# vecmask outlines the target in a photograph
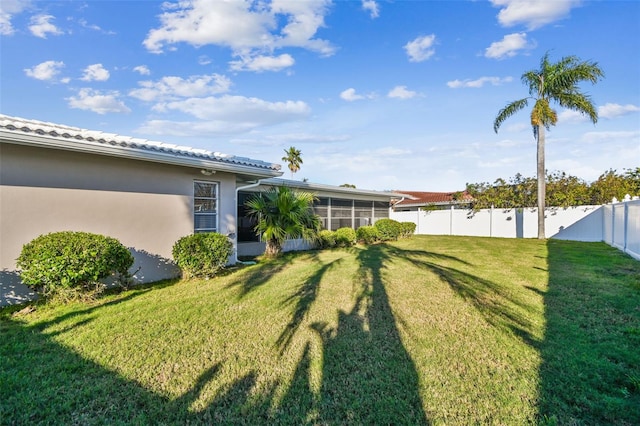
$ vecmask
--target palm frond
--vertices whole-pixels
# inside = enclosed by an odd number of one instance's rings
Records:
[[[557,97],[556,100],[560,106],[580,113],[588,117],[595,124],[598,120],[598,115],[597,110],[593,104],[589,95],[580,93],[565,93]]]
[[[524,98],[519,100],[511,102],[502,109],[499,112],[495,119],[493,127],[495,132],[497,133],[500,126],[505,120],[524,108],[528,105],[528,98]]]

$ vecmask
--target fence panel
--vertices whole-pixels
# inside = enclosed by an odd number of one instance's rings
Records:
[[[639,199],[600,206],[583,206],[567,208],[547,208],[545,223],[546,238],[593,242],[602,241],[627,253],[640,261],[640,200]],[[416,234],[482,236],[512,238],[535,238],[537,234],[537,209],[485,209],[472,213],[466,210],[451,210],[396,212],[391,212],[390,219],[417,223]]]
[[[625,221],[626,223],[625,216],[626,216],[625,211],[625,203],[613,204],[613,237],[611,245],[619,249],[624,251],[625,247]]]

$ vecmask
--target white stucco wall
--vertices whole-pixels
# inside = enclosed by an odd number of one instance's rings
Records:
[[[15,261],[24,245],[39,235],[59,231],[83,231],[101,234],[116,238],[133,252],[135,263],[131,270],[137,282],[149,282],[177,275],[178,270],[171,261],[171,249],[176,240],[193,232],[193,180],[219,182],[218,224],[220,233],[235,233],[235,174],[219,173],[206,177],[201,174],[199,169],[49,149],[36,148],[2,143],[0,147],[0,297],[4,298],[4,304],[22,301],[17,294],[26,289],[18,285]]]

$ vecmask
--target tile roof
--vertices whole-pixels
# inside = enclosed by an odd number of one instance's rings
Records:
[[[454,194],[459,192],[432,192],[410,191],[403,191],[394,191],[410,196],[395,204],[397,206],[422,205],[435,204],[467,203],[474,199],[465,191],[459,191],[462,195],[462,199],[458,200],[454,200]]]
[[[123,150],[127,151],[135,157],[139,154],[140,159],[149,159],[162,162],[170,158],[179,160],[199,160],[199,166],[214,166],[218,164],[232,167],[236,166],[262,169],[273,176],[281,176],[280,165],[253,159],[200,149],[137,138],[99,131],[90,130],[35,120],[31,120],[0,114],[0,130],[3,134],[3,139],[6,139],[5,132],[13,135],[31,136],[38,139],[46,139],[50,141],[52,147],[56,147],[56,141],[64,142],[67,149],[77,149],[81,151],[102,148],[100,152]]]

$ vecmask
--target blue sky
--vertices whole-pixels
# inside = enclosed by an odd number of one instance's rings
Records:
[[[491,125],[501,107],[529,93],[519,80],[523,72],[536,68],[546,51],[554,61],[570,54],[599,63],[606,77],[596,85],[582,85],[598,108],[600,119],[596,125],[557,106],[560,122],[548,133],[546,157],[548,171],[563,171],[591,182],[608,169],[636,168],[640,163],[640,1],[519,0],[461,1],[278,1],[36,1],[2,0],[0,7],[0,113],[200,148],[279,163],[290,145],[302,151],[303,166],[293,178],[334,185],[348,183],[364,189],[443,191],[463,190],[466,183],[491,182],[519,174],[535,176],[535,144],[526,110],[506,121],[497,135]]]

